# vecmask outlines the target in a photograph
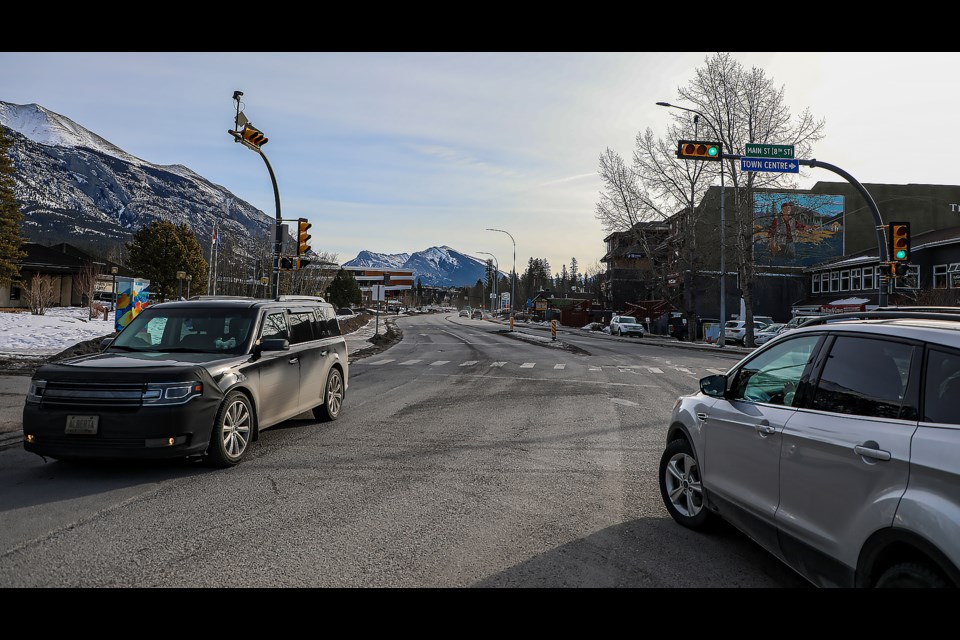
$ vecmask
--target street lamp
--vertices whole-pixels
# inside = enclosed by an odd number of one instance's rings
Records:
[[[721,152],[720,173],[721,182],[720,205],[720,321],[720,326],[717,344],[719,348],[725,346],[725,325],[726,321],[725,290],[726,271],[725,260],[725,211],[724,204],[725,200],[724,163]],[[662,101],[655,103],[659,106],[674,108],[691,112],[703,118],[711,128],[717,137],[717,142],[722,144],[723,140],[710,119],[699,111]],[[697,333],[697,327],[692,328],[695,341]],[[691,211],[694,206],[691,201]]]
[[[510,237],[513,244],[513,260],[512,283],[511,293],[510,326],[510,330],[513,331],[513,322],[516,299],[515,293],[516,283],[516,247],[514,238],[509,232],[498,229],[488,228],[485,230],[505,233]]]
[[[499,308],[499,300],[497,297],[498,293],[499,277],[499,273],[498,262],[495,256],[491,253],[480,251],[476,252],[478,253],[488,255],[494,260],[495,265],[495,270],[493,291],[494,299],[496,300]],[[495,314],[499,309],[495,310],[491,302],[491,313]]]
[[[187,274],[186,278],[187,286],[187,297],[189,300],[190,296],[190,287],[192,279],[192,274]]]
[[[176,271],[176,277],[178,281],[178,300],[182,298],[182,286],[183,280],[186,276],[186,271]]]

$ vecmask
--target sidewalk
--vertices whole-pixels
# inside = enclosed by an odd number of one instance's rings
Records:
[[[25,397],[29,388],[30,376],[10,376],[2,375],[0,379],[0,450],[20,444],[22,438],[21,434],[22,414]]]
[[[641,339],[615,336],[599,331],[585,331],[581,329],[562,326],[558,324],[557,328],[558,340],[561,334],[573,335],[585,337],[595,337],[624,342],[640,342],[657,346],[706,351],[717,353],[730,353],[742,356],[753,352],[754,349],[731,345],[727,345],[722,348],[714,344],[701,342],[695,343],[680,341],[672,337],[648,333]],[[549,333],[551,329],[549,324],[540,325],[521,322],[514,322],[514,330],[530,330],[543,331]],[[509,320],[502,320],[485,317],[485,320],[509,327]]]

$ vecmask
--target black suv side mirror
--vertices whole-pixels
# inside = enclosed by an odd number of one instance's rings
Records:
[[[268,351],[285,351],[290,349],[289,341],[286,339],[267,339],[262,341],[254,347],[254,352],[257,353]]]

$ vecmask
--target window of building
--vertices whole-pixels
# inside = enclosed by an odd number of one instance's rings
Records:
[[[951,263],[947,269],[947,273],[948,285],[952,288],[960,288],[960,263]]]
[[[20,287],[11,284],[9,294],[9,300],[13,301],[14,300],[19,300],[21,295],[21,291]]]
[[[813,274],[811,282],[811,293],[820,293],[821,274]]]
[[[864,290],[869,290],[875,288],[874,281],[874,267],[868,267],[863,269],[862,273],[863,287]]]
[[[933,266],[933,289],[945,289],[948,287],[947,270],[948,265],[944,264]]]
[[[911,265],[906,273],[903,277],[895,279],[895,287],[899,289],[909,289],[914,290],[919,289],[919,281],[920,273],[919,266],[915,265]]]
[[[830,412],[875,417],[894,418],[905,417],[911,413],[913,408],[909,408],[901,415],[901,409],[915,347],[911,345],[879,339],[839,336],[833,345],[814,394],[812,408]]]
[[[830,273],[831,280],[831,284],[830,291],[832,292],[836,292],[840,290],[839,286],[840,280],[840,274],[837,270]]]
[[[821,289],[820,287],[821,292],[825,293],[829,291],[829,272],[824,272],[820,274],[821,282]]]
[[[839,280],[840,291],[850,291],[850,274],[849,270],[844,270],[840,272],[840,282]]]
[[[859,291],[861,288],[861,269],[852,269],[850,272],[850,289],[853,291]]]

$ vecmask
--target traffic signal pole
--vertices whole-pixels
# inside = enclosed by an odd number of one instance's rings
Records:
[[[282,250],[282,228],[281,205],[278,187],[274,172],[270,164],[268,159],[262,151],[258,149],[258,154],[261,156],[265,163],[269,173],[274,191],[276,215],[275,230],[274,259],[273,273],[271,280],[271,295],[275,300],[279,295],[280,262]]]

